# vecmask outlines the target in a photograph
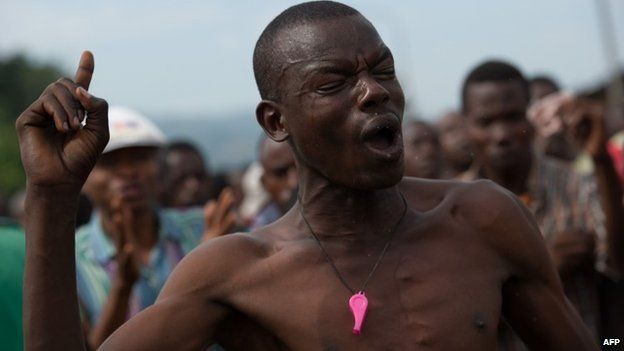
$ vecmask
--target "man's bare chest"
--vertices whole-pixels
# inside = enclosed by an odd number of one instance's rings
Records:
[[[269,260],[259,270],[251,287],[234,299],[236,307],[272,332],[287,345],[294,349],[358,350],[465,349],[493,349],[500,315],[502,273],[496,267],[496,259],[482,247],[464,243],[450,245],[442,240],[425,241],[416,246],[405,242],[398,242],[379,266],[365,291],[369,303],[361,335],[353,335],[354,317],[348,305],[349,299],[366,278],[374,261],[364,252],[363,256],[353,255],[336,257],[335,264],[349,288],[343,284],[321,253],[309,249],[283,253],[284,257]]]

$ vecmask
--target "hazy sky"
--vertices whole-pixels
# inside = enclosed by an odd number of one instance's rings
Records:
[[[16,1],[0,0],[0,22],[2,26],[0,37],[0,54],[5,55],[20,51],[41,62],[52,61],[72,73],[83,48],[93,50],[96,60],[96,70],[92,87],[94,94],[104,97],[111,103],[131,106],[150,115],[200,115],[216,117],[231,111],[252,113],[259,98],[253,77],[251,60],[254,44],[265,25],[275,16],[296,1],[89,1]],[[607,67],[600,39],[594,0],[553,0],[389,1],[365,1],[346,1],[370,19],[395,55],[399,77],[404,88],[410,111],[429,118],[457,105],[460,81],[469,69],[483,59],[493,57],[507,59],[518,64],[527,74],[550,73],[570,90],[593,85],[606,75]],[[620,56],[624,57],[624,1],[610,0]]]

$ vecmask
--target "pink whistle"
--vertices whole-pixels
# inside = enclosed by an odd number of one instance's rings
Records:
[[[349,306],[352,313],[354,317],[354,322],[353,333],[356,335],[360,335],[363,324],[367,313],[368,301],[363,291],[361,291],[352,296],[349,301]]]

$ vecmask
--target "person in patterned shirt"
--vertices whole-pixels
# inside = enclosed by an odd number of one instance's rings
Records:
[[[583,177],[574,173],[568,165],[533,151],[533,129],[526,116],[529,102],[528,83],[518,69],[507,63],[498,61],[488,61],[479,65],[470,72],[464,82],[462,90],[463,112],[467,118],[469,134],[474,145],[476,154],[476,165],[460,176],[462,180],[491,179],[516,194],[532,212],[537,221],[559,273],[567,296],[575,306],[596,339],[601,335],[599,294],[597,289],[600,278],[599,272],[613,276],[620,270],[618,246],[607,244],[622,232],[622,192],[612,165],[607,154],[601,110],[584,101],[571,97],[549,108],[538,107],[541,114],[558,112],[564,116],[570,132],[592,157],[596,168],[596,177]]]
[[[202,236],[211,237],[225,233],[232,228],[214,225],[204,233],[204,212],[201,207],[186,210],[162,209],[157,206],[157,157],[160,147],[164,145],[165,138],[158,128],[142,115],[130,109],[119,107],[110,107],[109,114],[110,142],[85,183],[84,190],[94,204],[96,209],[89,223],[78,229],[76,236],[76,264],[78,293],[83,319],[83,327],[88,346],[94,350],[118,327],[131,317],[154,303],[167,278],[179,261],[202,241]],[[211,225],[216,220],[211,217]]]

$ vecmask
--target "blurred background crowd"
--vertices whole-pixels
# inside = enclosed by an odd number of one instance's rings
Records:
[[[78,286],[86,340],[94,349],[126,319],[152,303],[174,265],[200,242],[235,231],[250,231],[279,219],[296,201],[297,178],[294,159],[287,143],[277,143],[265,137],[253,117],[253,101],[258,99],[251,71],[251,50],[262,28],[275,14],[293,2],[279,2],[259,8],[259,4],[221,2],[205,6],[196,1],[178,5],[144,3],[83,4],[83,9],[64,1],[51,3],[3,3],[0,18],[7,28],[0,40],[0,222],[0,344],[4,350],[21,349],[21,281],[24,251],[22,224],[29,219],[24,209],[24,179],[13,125],[16,117],[51,82],[66,75],[82,48],[94,50],[98,60],[92,92],[110,101],[109,122],[112,139],[83,189],[76,236]],[[444,5],[425,5],[400,2],[381,5],[370,1],[354,5],[377,26],[396,58],[398,74],[409,103],[404,118],[405,176],[467,181],[489,178],[516,194],[533,213],[543,233],[567,294],[596,338],[624,337],[624,292],[621,279],[624,245],[624,211],[622,193],[624,176],[624,61],[617,55],[624,50],[624,5],[617,1],[570,1],[501,3],[492,1],[454,2]],[[508,82],[520,83],[520,102],[514,101],[513,90],[497,105],[480,99],[484,82],[504,90]],[[499,334],[501,349],[522,350],[523,346],[502,322]]]

